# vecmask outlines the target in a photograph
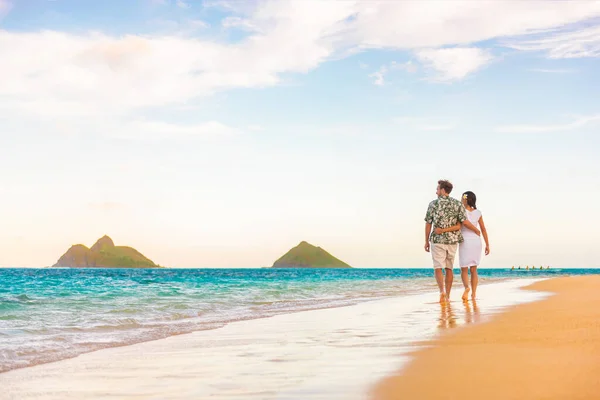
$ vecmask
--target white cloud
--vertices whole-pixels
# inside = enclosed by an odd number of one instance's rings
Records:
[[[368,76],[374,78],[374,84],[380,86],[384,85],[385,81],[385,75],[389,72],[396,70],[403,70],[407,72],[413,73],[417,71],[417,66],[411,61],[403,63],[398,63],[394,61],[388,64],[382,65],[378,70]]]
[[[195,34],[199,31],[210,27],[210,24],[204,21],[197,19],[165,19],[162,18],[158,19],[153,19],[147,22],[154,30],[154,32],[166,35],[178,36],[180,37],[191,36]]]
[[[12,3],[10,1],[6,0],[0,0],[0,19],[6,15],[10,11],[12,7]]]
[[[528,70],[532,72],[548,73],[565,74],[578,72],[576,70],[572,69],[547,69],[539,68],[536,68]]]
[[[113,36],[101,33],[76,34],[49,31],[21,32],[0,31],[0,73],[3,83],[0,87],[0,109],[6,112],[69,116],[73,115],[124,114],[150,107],[188,104],[196,98],[232,88],[250,88],[271,86],[281,83],[283,73],[307,73],[327,60],[370,48],[404,49],[415,50],[419,60],[438,71],[440,80],[460,79],[486,65],[491,57],[488,51],[476,48],[472,44],[488,39],[527,34],[533,31],[549,29],[584,20],[600,15],[600,2],[556,2],[514,1],[506,2],[386,1],[354,0],[346,1],[274,0],[270,1],[218,3],[231,15],[222,22],[225,26],[243,27],[249,30],[248,36],[235,43],[224,43],[213,40],[203,40],[181,34],[154,36]],[[564,37],[562,41],[582,41],[581,37]],[[375,81],[383,83],[385,70]],[[447,49],[440,46],[459,46]],[[0,0],[6,8],[7,0]]]
[[[479,48],[472,47],[468,48],[454,48],[432,49],[426,49],[420,50],[415,53],[417,59],[427,67],[436,71],[438,74],[433,77],[434,80],[443,81],[452,81],[461,79],[481,68],[490,62],[493,58],[490,52]]]
[[[329,53],[325,48],[315,45],[299,43],[277,52],[273,50],[274,38],[258,37],[239,45],[226,45],[178,37],[151,38],[138,36],[112,37],[100,34],[78,36],[55,32],[45,32],[24,34],[0,31],[0,75],[4,78],[0,89],[0,109],[31,112],[46,115],[83,115],[109,113],[123,113],[140,108],[182,103],[221,90],[238,87],[258,87],[274,85],[280,81],[279,74],[285,72],[304,72],[318,65]]]
[[[177,0],[176,3],[177,7],[181,8],[186,9],[190,8],[190,5],[187,3],[181,0]]]
[[[356,34],[356,38],[364,47],[407,48],[438,47],[448,45],[466,45],[490,39],[527,34],[536,31],[563,26],[590,18],[600,16],[600,2],[584,2],[528,1],[529,0],[484,2],[467,0],[461,1],[430,0],[426,1],[366,1],[355,2],[355,12],[352,25]]]
[[[374,82],[372,82],[376,85],[381,86],[384,84],[384,75],[387,73],[388,69],[385,65],[381,66],[379,70],[378,70],[368,76],[374,78]]]
[[[576,28],[568,30],[562,30],[542,35],[538,35],[534,38],[520,40],[516,40],[506,45],[509,47],[523,51],[537,51],[546,52],[549,58],[556,59],[574,58],[595,57],[600,57],[600,25],[583,28]]]
[[[234,16],[230,16],[225,18],[221,21],[221,25],[225,28],[238,28],[243,29],[249,31],[257,31],[260,29],[255,25],[250,20]]]
[[[576,117],[572,122],[560,124],[544,125],[510,125],[497,127],[495,132],[506,133],[534,133],[555,132],[576,130],[596,121],[600,121],[600,114],[597,115]]]

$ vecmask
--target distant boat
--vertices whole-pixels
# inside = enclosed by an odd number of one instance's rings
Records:
[[[513,266],[511,267],[511,271],[518,270],[531,270],[533,271],[538,269],[538,268],[534,266],[530,266],[532,267],[527,266],[523,268],[519,265],[516,269],[515,266]],[[550,266],[546,266],[545,269],[542,265],[541,267],[540,265],[539,270],[548,270],[552,268]]]

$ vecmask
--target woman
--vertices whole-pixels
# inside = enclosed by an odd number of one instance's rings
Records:
[[[485,252],[487,256],[490,252],[489,242],[486,228],[481,213],[476,206],[476,195],[469,190],[462,195],[462,203],[466,210],[467,218],[476,229],[472,230],[463,225],[458,224],[446,229],[437,228],[435,233],[442,233],[461,229],[464,240],[459,246],[459,262],[461,270],[461,277],[465,289],[462,298],[463,300],[467,300],[470,291],[472,290],[471,296],[473,300],[476,298],[476,293],[478,282],[478,277],[477,268],[480,264],[481,258],[482,246],[480,236],[482,234],[486,243]],[[469,287],[469,268],[471,273],[471,284]]]

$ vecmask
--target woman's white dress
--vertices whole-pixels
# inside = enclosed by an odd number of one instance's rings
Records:
[[[461,267],[479,266],[480,265],[482,250],[482,242],[480,237],[475,232],[463,226],[462,225],[461,230],[464,240],[464,242],[459,245],[459,263]],[[483,214],[478,210],[476,209],[472,211],[466,210],[467,218],[473,225],[479,229],[479,220]]]

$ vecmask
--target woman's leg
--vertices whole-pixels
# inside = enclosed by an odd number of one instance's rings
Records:
[[[463,294],[462,297],[463,300],[467,300],[470,289],[469,284],[469,279],[468,272],[469,268],[467,267],[461,267],[461,277],[463,285],[465,289]]]
[[[476,297],[476,293],[478,282],[478,275],[477,266],[472,266],[470,267],[471,275],[471,276],[472,298],[475,299]]]

